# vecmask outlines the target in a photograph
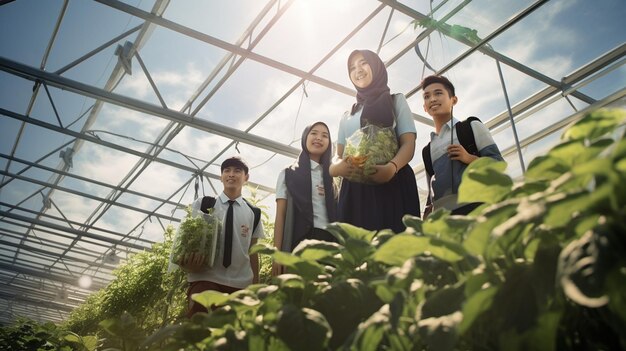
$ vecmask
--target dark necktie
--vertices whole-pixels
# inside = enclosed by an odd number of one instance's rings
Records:
[[[229,205],[226,216],[225,225],[225,240],[223,262],[223,266],[227,268],[231,263],[232,248],[233,234],[233,206],[234,200],[229,200]]]

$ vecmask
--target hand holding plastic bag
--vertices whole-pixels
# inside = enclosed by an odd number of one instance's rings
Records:
[[[381,127],[369,124],[354,133],[347,139],[344,154],[344,160],[360,170],[345,178],[351,181],[369,184],[373,184],[369,176],[375,172],[374,165],[383,165],[390,161],[396,154],[398,150],[398,143],[395,131],[393,127]]]
[[[184,269],[188,265],[193,267],[192,271],[203,271],[213,267],[218,250],[219,236],[221,232],[222,221],[213,214],[213,209],[210,209],[208,214],[202,213],[198,216],[192,216],[189,208],[186,217],[181,222],[174,240],[170,257],[170,262]]]

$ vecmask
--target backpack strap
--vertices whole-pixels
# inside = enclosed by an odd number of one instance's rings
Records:
[[[466,119],[466,120],[459,122],[455,125],[457,136],[460,144],[465,148],[467,152],[473,155],[479,156],[479,152],[472,129],[471,124],[472,121],[477,121],[481,122],[479,118],[472,116]]]
[[[261,209],[253,205],[247,200],[244,197],[244,200],[253,212],[254,213],[254,217],[253,232],[254,234],[254,232],[258,226],[261,216]]]
[[[427,173],[427,176],[432,176],[434,172],[432,162],[430,150],[430,141],[422,150],[422,157],[425,169]]]
[[[206,213],[208,213],[208,209],[209,209],[213,208],[216,202],[216,198],[214,197],[208,196],[204,196],[201,201],[200,208],[201,212]]]
[[[204,196],[201,201],[200,210],[204,213],[208,213],[208,209],[214,208],[216,202],[216,198],[209,196]],[[253,231],[256,229],[260,221],[261,215],[261,209],[252,205],[249,201],[244,198],[244,200],[253,212],[254,214],[254,218]]]

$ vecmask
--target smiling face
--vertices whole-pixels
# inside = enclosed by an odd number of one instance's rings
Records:
[[[310,158],[315,161],[319,163],[322,156],[329,146],[330,142],[329,132],[326,126],[322,124],[315,124],[311,129],[307,135],[306,140],[306,147]]]
[[[240,167],[232,166],[228,166],[223,169],[221,175],[221,180],[224,186],[224,190],[226,194],[240,195],[242,189],[244,184],[248,181],[249,175]]]
[[[452,107],[456,104],[457,100],[456,96],[451,97],[449,92],[448,92],[443,84],[439,83],[433,83],[424,88],[423,94],[424,105],[424,110],[430,115],[435,118],[450,118],[452,113]]]
[[[369,86],[372,82],[373,78],[372,70],[369,64],[361,53],[355,53],[350,59],[349,66],[349,75],[352,82],[357,88],[365,88]]]

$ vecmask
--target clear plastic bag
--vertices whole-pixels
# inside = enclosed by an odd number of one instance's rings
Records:
[[[351,181],[370,184],[369,176],[375,172],[374,166],[386,164],[395,156],[399,147],[394,127],[381,127],[374,125],[368,124],[354,133],[347,139],[343,157],[348,162],[357,167],[359,171],[346,178]]]
[[[195,253],[203,255],[204,259],[201,265],[201,270],[207,270],[213,267],[216,258],[219,251],[219,236],[221,232],[222,222],[218,217],[213,214],[212,208],[208,214],[202,213],[197,216],[192,216],[189,212],[180,224],[173,242],[170,258],[170,271],[174,266],[179,266],[185,255]]]

